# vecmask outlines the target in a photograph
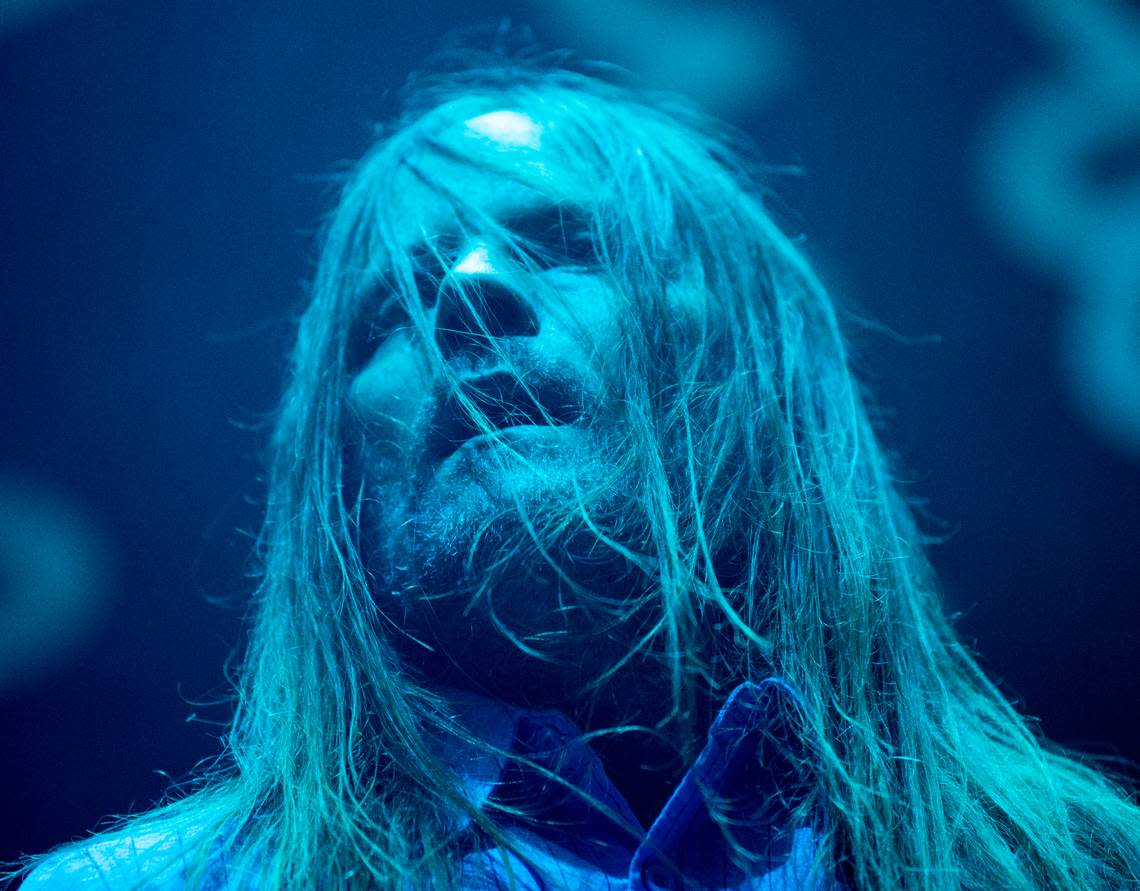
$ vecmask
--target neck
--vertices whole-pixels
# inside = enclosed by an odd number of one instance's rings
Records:
[[[648,829],[660,814],[687,767],[672,747],[652,741],[642,734],[629,733],[610,737],[601,736],[591,740],[591,744],[602,760],[607,776],[627,802],[643,828]]]
[[[623,685],[583,707],[568,709],[567,713],[585,733],[597,733],[588,741],[602,761],[608,778],[627,801],[643,827],[647,829],[653,823],[701,748],[714,711],[713,699],[707,695],[698,695],[690,706],[687,720],[672,714],[671,693],[662,685],[659,690],[646,687],[644,680],[648,673],[642,673],[640,686]],[[622,727],[637,728],[621,732],[605,732]]]
[[[672,695],[664,678],[648,664],[641,664],[615,677],[596,695],[522,702],[500,695],[498,690],[473,691],[469,688],[442,684],[445,697],[452,701],[470,733],[504,747],[509,737],[511,708],[552,708],[561,711],[588,739],[589,746],[598,754],[608,778],[628,804],[645,830],[653,823],[701,748],[717,704],[713,696],[699,692],[687,706],[687,719],[672,714]],[[498,768],[488,764],[488,771],[497,773]]]

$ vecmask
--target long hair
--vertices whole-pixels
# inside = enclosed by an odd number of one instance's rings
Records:
[[[635,613],[649,617],[624,661],[650,653],[672,692],[677,717],[691,715],[693,698],[776,673],[803,698],[793,717],[814,781],[799,808],[821,827],[820,856],[857,889],[1123,888],[1138,884],[1140,813],[1126,790],[1080,758],[1045,743],[990,682],[944,617],[918,529],[872,428],[829,297],[796,243],[778,228],[733,136],[684,104],[551,64],[502,60],[418,79],[402,117],[350,174],[327,229],[311,304],[301,322],[290,376],[273,435],[263,564],[226,755],[191,795],[126,824],[123,834],[185,827],[183,847],[200,878],[222,857],[232,875],[255,875],[261,887],[448,887],[457,874],[457,813],[501,847],[511,847],[491,812],[475,810],[425,740],[439,733],[460,733],[439,698],[400,660],[390,622],[377,605],[359,545],[361,498],[346,439],[346,398],[367,294],[383,282],[421,325],[414,259],[394,244],[388,212],[391,172],[413,151],[432,151],[438,125],[504,109],[556,121],[574,156],[575,172],[597,198],[588,206],[590,238],[615,295],[628,309],[619,355],[607,357],[625,417],[619,441],[628,516],[607,525],[594,512],[601,492],[583,492],[573,516],[526,516],[525,539],[542,555],[568,525],[594,534],[598,548],[620,555],[637,577]],[[480,217],[461,195],[442,192],[460,222]],[[697,309],[677,314],[678,298]]]

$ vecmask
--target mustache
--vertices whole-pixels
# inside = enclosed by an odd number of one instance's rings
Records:
[[[465,375],[456,386],[441,395],[427,425],[425,447],[425,455],[434,463],[444,461],[465,442],[487,432],[521,426],[571,426],[585,424],[588,419],[588,391],[580,384],[563,377],[547,374],[529,374],[524,378],[512,371],[501,368],[481,373]]]

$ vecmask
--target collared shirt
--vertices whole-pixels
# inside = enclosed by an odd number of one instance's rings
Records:
[[[816,863],[816,841],[820,827],[795,825],[794,806],[812,777],[805,775],[803,748],[788,727],[788,712],[799,707],[799,698],[783,680],[773,678],[758,684],[745,682],[733,691],[711,726],[705,746],[648,829],[643,828],[576,727],[559,711],[512,711],[490,705],[477,705],[463,718],[486,739],[504,741],[504,726],[510,727],[509,751],[523,759],[498,763],[481,753],[445,752],[445,756],[465,780],[467,795],[476,805],[492,801],[524,809],[527,817],[499,819],[526,857],[508,856],[517,887],[526,891],[578,891],[585,888],[612,891],[839,891],[840,885]],[[472,853],[463,863],[464,891],[509,888],[501,850]],[[558,781],[524,763],[529,761],[557,775]],[[737,854],[720,826],[726,824],[736,842]],[[570,787],[584,791],[596,805]]]
[[[454,742],[442,741],[440,754],[461,779],[468,798],[479,807],[499,804],[525,811],[517,817],[496,817],[518,853],[483,846],[470,826],[471,849],[461,862],[461,891],[508,889],[512,875],[518,891],[840,891],[842,886],[816,862],[817,826],[794,824],[794,805],[805,784],[802,749],[785,721],[790,709],[798,708],[798,697],[784,681],[772,678],[760,683],[744,683],[735,689],[710,727],[706,744],[648,830],[642,826],[579,731],[561,712],[517,710],[478,697],[458,697],[459,718],[474,735],[513,756],[505,759]],[[24,882],[27,889],[119,890],[146,880],[148,862],[169,859],[177,838],[134,838],[127,842],[93,843],[45,863]],[[176,871],[154,886],[167,891],[183,888]]]

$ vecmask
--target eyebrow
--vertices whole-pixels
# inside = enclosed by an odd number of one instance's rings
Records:
[[[576,205],[543,202],[520,210],[504,212],[498,222],[520,240],[522,246],[538,254],[534,259],[567,262],[573,265],[586,265],[597,260],[591,233],[592,219],[585,209]],[[437,281],[445,278],[453,263],[459,259],[462,239],[456,230],[449,226],[442,231],[433,233],[415,246],[410,253],[413,269],[418,276],[426,276]]]

